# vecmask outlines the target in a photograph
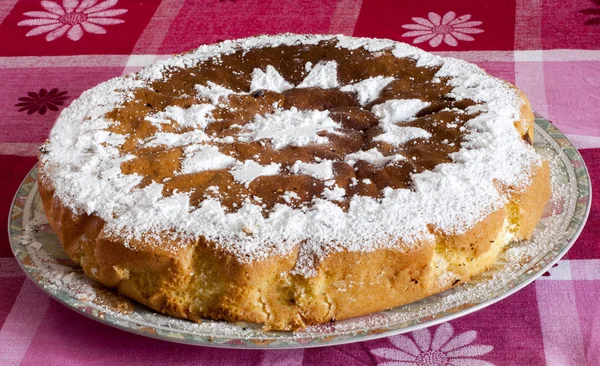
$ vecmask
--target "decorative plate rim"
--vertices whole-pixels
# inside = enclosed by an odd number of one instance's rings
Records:
[[[132,333],[152,338],[191,345],[238,349],[281,349],[321,347],[367,341],[409,332],[459,318],[484,308],[506,298],[530,284],[560,260],[576,241],[584,227],[591,209],[592,189],[589,173],[582,157],[567,137],[546,119],[535,114],[535,131],[545,136],[545,140],[560,157],[563,162],[575,179],[577,192],[574,196],[575,204],[572,215],[568,218],[565,233],[571,233],[565,239],[557,240],[553,247],[538,255],[537,261],[532,260],[529,269],[518,276],[523,278],[511,287],[496,296],[450,313],[443,314],[437,318],[421,319],[415,324],[403,327],[371,330],[365,334],[351,335],[352,331],[339,332],[335,335],[325,333],[319,336],[295,336],[288,331],[277,334],[291,334],[289,338],[252,337],[242,338],[238,336],[218,334],[212,335],[196,334],[179,329],[171,329],[170,334],[161,334],[142,329],[144,325],[124,318],[129,327],[101,317],[98,313],[85,311],[90,304],[72,297],[64,292],[48,288],[34,276],[35,269],[27,267],[20,256],[21,250],[16,237],[23,235],[24,229],[19,217],[32,202],[37,192],[34,186],[37,181],[37,165],[32,168],[18,188],[11,205],[8,220],[9,241],[13,254],[22,270],[40,289],[57,301],[80,314],[104,324]],[[540,267],[534,268],[558,247],[560,248],[549,261]],[[193,339],[187,339],[183,335],[191,333]],[[68,301],[58,295],[71,298]]]

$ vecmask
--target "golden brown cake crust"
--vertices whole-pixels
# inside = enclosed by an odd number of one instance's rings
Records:
[[[413,189],[413,175],[435,169],[439,164],[453,164],[454,154],[460,151],[471,122],[483,112],[474,107],[483,103],[475,98],[449,98],[453,91],[449,77],[438,77],[444,66],[420,66],[409,58],[398,58],[392,50],[372,51],[340,47],[328,39],[314,46],[298,45],[273,47],[261,53],[259,48],[225,56],[218,62],[201,64],[205,73],[192,75],[189,69],[177,68],[166,77],[153,82],[151,90],[140,87],[132,90],[133,97],[105,114],[113,122],[106,131],[125,138],[118,147],[119,153],[132,155],[120,164],[121,175],[141,175],[140,190],[161,183],[164,198],[186,193],[192,206],[199,207],[216,191],[228,193],[217,198],[229,212],[237,212],[249,197],[261,201],[264,216],[284,204],[296,209],[309,208],[328,189],[327,180],[293,171],[296,162],[332,160],[333,184],[345,192],[343,198],[331,201],[344,212],[350,212],[353,196],[384,200],[389,189]],[[94,211],[76,210],[57,193],[56,164],[42,155],[40,163],[39,191],[49,220],[67,254],[84,268],[86,275],[162,313],[194,320],[205,318],[262,323],[268,329],[287,330],[362,315],[415,301],[462,283],[490,267],[509,240],[530,238],[551,192],[548,162],[534,163],[512,184],[494,181],[504,200],[461,229],[449,229],[441,224],[430,224],[422,237],[389,236],[385,242],[365,244],[364,248],[337,246],[321,251],[306,252],[306,239],[288,244],[285,251],[273,252],[250,260],[230,249],[224,241],[204,235],[193,237],[173,229],[143,236],[121,235],[107,218]],[[266,175],[247,182],[237,180],[228,168],[180,174],[187,151],[181,146],[150,146],[139,143],[161,132],[184,134],[195,129],[174,123],[158,128],[146,118],[171,106],[186,108],[205,101],[212,96],[191,97],[195,86],[214,80],[235,90],[248,90],[253,70],[275,65],[290,83],[298,86],[308,74],[301,67],[306,61],[316,65],[324,55],[334,60],[349,59],[348,63],[340,62],[337,77],[341,85],[380,75],[392,78],[373,100],[360,104],[360,94],[333,88],[293,88],[281,91],[266,90],[230,96],[212,111],[214,118],[203,130],[221,139],[233,136],[257,114],[268,115],[283,110],[326,111],[331,120],[341,125],[335,133],[326,134],[329,144],[279,148],[255,142],[215,143],[221,154],[242,161],[252,159],[260,164],[280,164],[280,175]],[[427,132],[430,137],[417,137],[412,145],[394,145],[377,137],[387,133],[378,123],[386,114],[376,114],[378,104],[413,98],[428,104],[406,125]],[[533,144],[533,114],[525,96],[510,85],[521,104],[513,123],[523,145]],[[361,160],[348,162],[343,156],[376,148],[384,158],[400,155],[409,159],[383,166]],[[303,54],[302,62],[285,62],[294,54]],[[240,235],[258,235],[251,229],[243,228]],[[292,190],[298,198],[290,202],[285,195]],[[246,76],[232,78],[231,68]],[[401,74],[412,70],[407,79]],[[306,265],[310,272],[297,269]]]

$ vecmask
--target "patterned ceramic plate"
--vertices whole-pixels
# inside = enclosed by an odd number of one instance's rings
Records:
[[[48,294],[72,309],[100,322],[134,333],[170,341],[199,345],[236,348],[280,348],[313,347],[363,341],[411,331],[460,317],[495,303],[529,284],[561,258],[578,236],[589,213],[591,198],[589,175],[581,156],[565,136],[544,118],[537,116],[535,130],[535,148],[551,162],[553,195],[531,240],[527,242],[511,243],[496,265],[482,275],[460,286],[411,304],[357,318],[310,327],[300,333],[265,331],[255,324],[239,323],[206,320],[200,323],[165,316],[133,302],[86,278],[82,272],[65,254],[45,218],[36,186],[37,168],[33,169],[19,188],[11,209],[9,227],[12,250],[26,274]]]

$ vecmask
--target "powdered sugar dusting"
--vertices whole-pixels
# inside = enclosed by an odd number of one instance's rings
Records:
[[[286,146],[305,146],[309,144],[325,144],[329,143],[329,139],[325,136],[319,136],[320,132],[336,133],[336,129],[341,128],[341,125],[330,118],[328,111],[300,111],[294,107],[288,110],[279,109],[274,113],[262,116],[256,115],[253,121],[243,126],[244,130],[237,138],[241,141],[255,141],[263,139],[270,140],[275,149],[280,149]]]
[[[401,127],[393,125],[387,125],[384,133],[373,138],[374,141],[383,141],[393,145],[398,146],[403,144],[409,141],[420,138],[427,139],[431,137],[431,133],[428,132],[420,128],[414,127]]]
[[[286,191],[282,196],[282,197],[286,202],[287,204],[292,203],[300,199],[300,197],[296,192],[292,191]]]
[[[333,168],[333,164],[331,160],[326,160],[319,163],[305,163],[298,160],[290,169],[290,171],[295,174],[303,174],[311,176],[318,179],[324,180],[328,180],[334,178]]]
[[[296,88],[302,88],[317,87],[325,89],[330,88],[334,88],[339,87],[339,83],[337,79],[337,63],[334,61],[326,61],[328,62],[318,64],[313,66],[310,70],[309,74],[305,78]]]
[[[506,203],[506,196],[497,190],[494,181],[513,187],[528,184],[530,169],[542,161],[530,146],[525,145],[512,123],[520,116],[521,100],[517,92],[505,83],[486,74],[476,66],[453,59],[443,59],[402,43],[338,36],[312,36],[284,35],[256,37],[204,46],[192,52],[159,62],[134,75],[111,80],[87,91],[62,112],[51,134],[47,152],[41,158],[45,176],[52,181],[57,196],[73,211],[94,214],[106,221],[104,232],[139,237],[167,229],[188,237],[203,236],[223,244],[223,249],[243,261],[263,259],[274,253],[287,253],[296,243],[303,242],[297,272],[309,275],[314,272],[309,262],[305,268],[302,255],[325,255],[332,250],[369,251],[399,243],[409,245],[433,238],[428,229],[431,225],[446,233],[460,233]],[[459,99],[467,98],[479,102],[480,114],[466,123],[469,131],[460,151],[452,155],[453,163],[438,165],[434,170],[412,175],[414,189],[389,189],[381,199],[354,195],[346,212],[333,202],[343,192],[329,186],[325,199],[316,199],[308,210],[295,209],[286,205],[276,205],[266,217],[262,215],[262,207],[245,203],[237,212],[228,212],[217,199],[207,199],[197,207],[191,207],[187,192],[162,197],[163,185],[155,183],[139,188],[142,176],[121,174],[120,164],[135,157],[120,153],[116,146],[124,140],[104,132],[113,122],[103,117],[125,100],[133,97],[131,90],[148,87],[148,83],[162,78],[165,72],[175,67],[192,67],[204,60],[246,49],[284,45],[313,45],[325,40],[337,43],[338,47],[353,49],[362,47],[373,52],[389,49],[397,57],[408,57],[424,67],[441,66],[435,77],[445,79],[454,90],[447,96]],[[300,111],[292,108],[253,118],[249,123],[242,126],[239,141],[270,143],[276,150],[286,147],[329,143],[328,134],[336,134],[341,125],[330,118],[327,111]],[[211,101],[186,110],[171,109],[151,117],[158,127],[172,120],[197,129],[181,134],[159,132],[146,142],[145,146],[202,144],[213,138],[202,131],[211,121],[210,105],[217,105],[233,93],[244,94],[209,81],[204,85],[196,85],[198,96]],[[402,130],[401,123],[415,117],[428,103],[415,99],[396,99],[375,105],[371,111],[379,118],[384,131],[382,139],[395,138],[399,144],[401,133],[412,134],[409,138],[426,138],[422,131]],[[298,87],[339,88],[336,61],[315,64]],[[280,173],[280,164],[261,165],[253,161],[233,162],[231,173],[238,182],[248,185],[257,177]],[[352,165],[358,160],[366,160],[378,166],[404,158],[400,155],[384,156],[375,149],[348,154],[344,159]],[[279,87],[286,84],[266,67],[263,75],[256,71],[256,85]],[[191,150],[183,162],[185,169],[203,169]],[[362,95],[355,83],[357,95],[367,100],[376,94],[370,85]],[[216,166],[224,166],[232,162],[216,155]],[[243,227],[252,227],[253,235],[239,235]],[[311,174],[322,175],[320,170]]]
[[[356,93],[358,98],[359,103],[363,106],[374,100],[378,98],[380,93],[394,78],[390,77],[377,76],[368,78],[354,84],[347,85],[340,88],[341,91],[345,91],[352,92]]]
[[[405,160],[405,158],[399,154],[392,156],[385,156],[377,149],[374,148],[366,151],[360,151],[350,154],[346,155],[345,161],[351,165],[354,165],[357,161],[362,160],[366,161],[372,164],[377,167],[383,166],[387,163],[391,161],[396,161]]]
[[[150,116],[145,117],[145,119],[158,126],[160,128],[162,124],[169,124],[171,120],[175,121],[182,127],[190,127],[202,129],[205,129],[207,125],[213,121],[212,111],[214,110],[215,106],[211,104],[195,104],[186,109],[176,106],[168,106],[165,110]]]
[[[237,160],[220,152],[216,146],[203,146],[191,145],[193,146],[188,146],[184,149],[185,157],[182,162],[180,174],[188,174],[208,170],[224,169],[233,165]]]
[[[145,147],[152,147],[161,146],[161,145],[174,147],[204,142],[209,140],[209,138],[203,131],[195,130],[179,134],[173,133],[157,132],[152,138],[148,139],[143,145]]]
[[[343,200],[346,195],[346,190],[343,188],[336,186],[331,187],[333,188],[326,188],[323,193],[324,197],[329,200],[332,201],[339,201]]]
[[[261,89],[269,90],[277,92],[281,92],[293,88],[293,85],[284,79],[274,67],[268,64],[264,72],[260,69],[257,68],[253,70],[251,84],[250,88],[250,92]]]
[[[371,111],[379,118],[381,124],[391,124],[406,121],[415,118],[416,114],[424,108],[430,105],[430,103],[422,101],[418,99],[391,99],[393,100],[388,100],[383,103],[373,106]]]
[[[225,99],[232,94],[237,94],[232,90],[227,88],[210,81],[205,85],[201,85],[199,84],[195,86],[196,91],[199,98],[206,98],[210,99],[211,103],[218,104],[221,98]]]
[[[231,171],[231,173],[235,180],[248,186],[253,180],[260,176],[269,175],[274,175],[278,174],[280,168],[280,164],[272,163],[268,165],[263,166],[256,162],[251,160],[247,160],[242,163],[238,162]]]

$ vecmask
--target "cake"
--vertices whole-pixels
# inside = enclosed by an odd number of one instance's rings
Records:
[[[388,40],[338,36],[285,34],[247,38],[210,45],[156,63],[130,75],[112,79],[85,92],[61,113],[39,157],[39,192],[50,223],[68,256],[81,265],[87,276],[159,312],[196,321],[204,318],[258,323],[271,330],[298,330],[310,325],[354,317],[406,304],[451,288],[490,268],[510,241],[530,239],[550,194],[550,166],[533,149],[533,113],[525,96],[517,88],[464,61],[436,56],[404,43]]]

